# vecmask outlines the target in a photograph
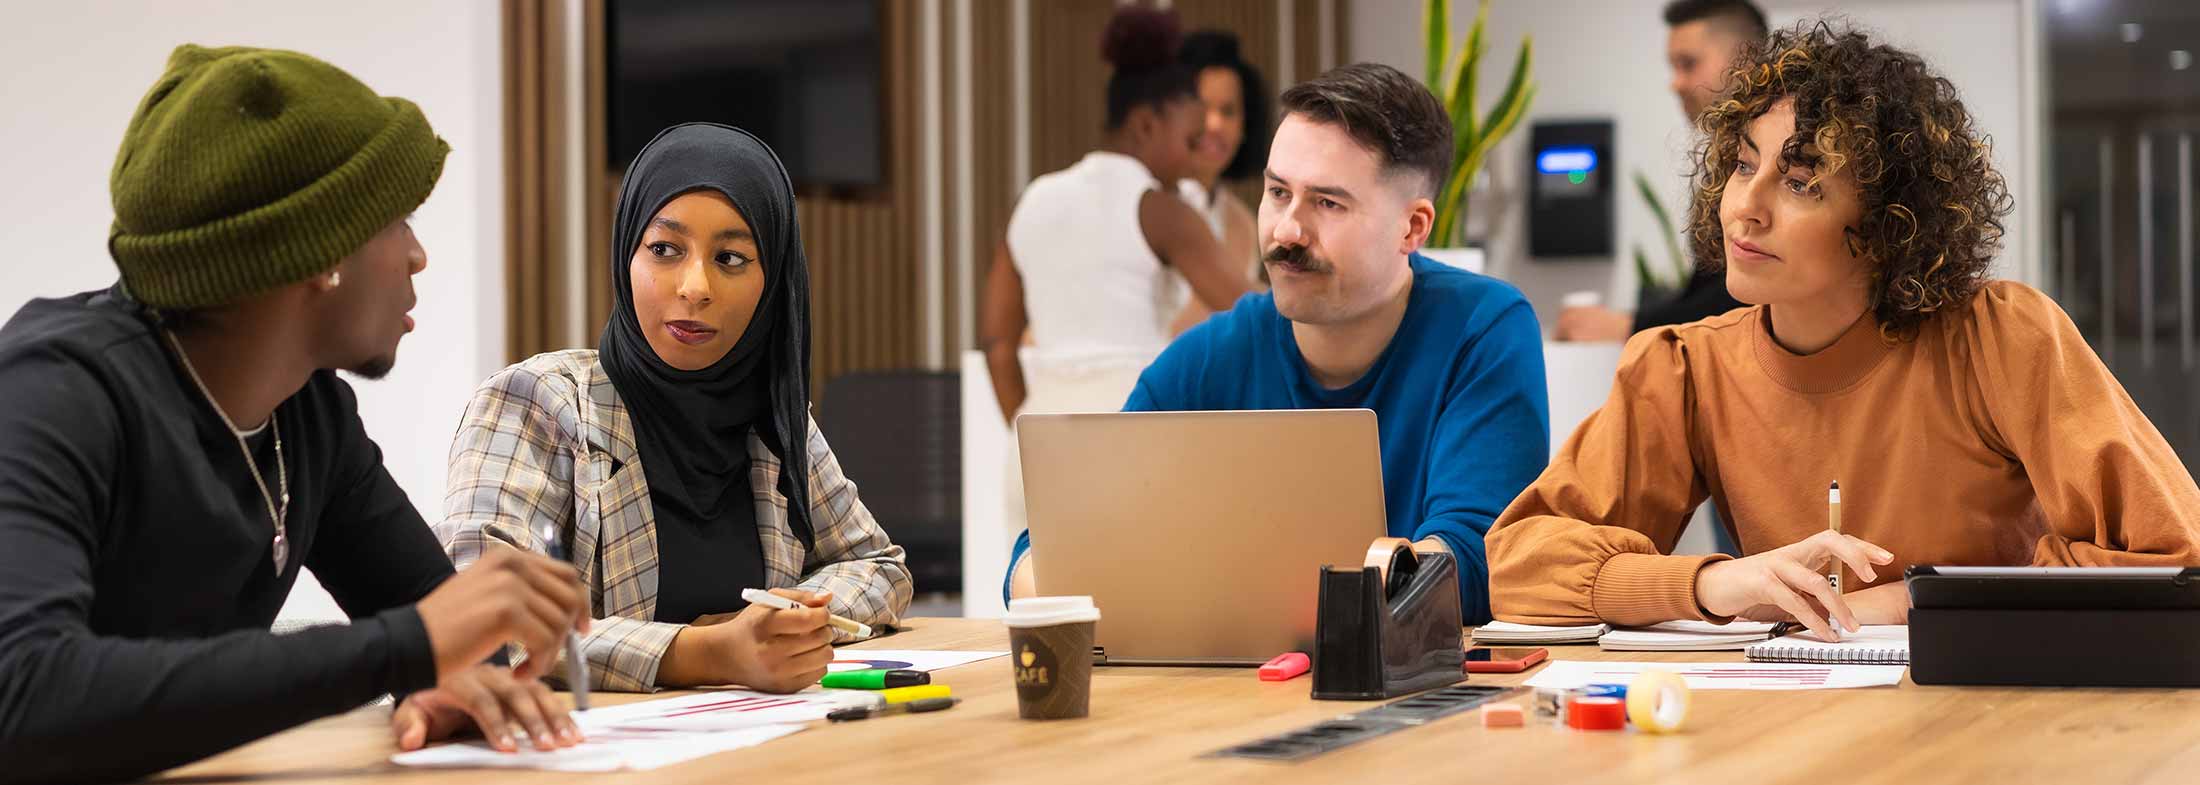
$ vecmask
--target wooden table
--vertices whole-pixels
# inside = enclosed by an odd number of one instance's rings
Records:
[[[1370,783],[1554,783],[1635,782],[1851,785],[1858,783],[2200,783],[2200,690],[1917,687],[1787,692],[1697,691],[1687,731],[1677,736],[1569,731],[1535,719],[1524,729],[1483,729],[1472,711],[1295,764],[1201,758],[1219,748],[1298,728],[1375,704],[1310,700],[1310,678],[1263,684],[1247,669],[1120,667],[1095,669],[1092,718],[1049,722],[1019,720],[1007,659],[995,659],[936,673],[965,702],[949,712],[817,727],[773,742],[649,772],[604,775],[492,770],[438,771],[403,769],[386,762],[394,751],[386,727],[388,708],[368,708],[316,722],[163,775],[164,782],[651,783],[984,783],[1124,785],[1149,782]],[[903,632],[855,648],[1006,650],[1006,632],[996,621],[918,618]],[[1739,661],[1739,652],[1678,654],[1601,651],[1593,646],[1551,647],[1555,659]],[[1476,674],[1470,683],[1513,685],[1527,677]],[[605,704],[652,697],[598,694]]]

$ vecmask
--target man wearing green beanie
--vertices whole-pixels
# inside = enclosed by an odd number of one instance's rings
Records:
[[[575,726],[535,678],[555,657],[532,658],[514,670],[481,663],[509,641],[543,653],[588,619],[577,574],[567,563],[506,551],[455,576],[432,533],[383,467],[338,369],[373,378],[390,370],[400,338],[412,329],[413,278],[427,262],[405,219],[433,190],[448,150],[412,102],[378,96],[342,70],[297,52],[181,46],[131,119],[110,177],[115,219],[108,244],[121,279],[112,289],[28,303],[0,329],[0,676],[0,781],[104,780],[150,774],[391,693],[403,695],[400,747],[478,724],[503,749],[522,731],[544,750],[576,742]],[[278,635],[268,631],[303,566],[313,570],[353,622]]]

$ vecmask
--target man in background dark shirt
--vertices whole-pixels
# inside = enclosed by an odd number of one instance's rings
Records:
[[[400,338],[412,329],[413,277],[427,261],[405,218],[433,189],[448,149],[412,102],[381,97],[333,66],[291,51],[182,47],[132,117],[109,181],[116,215],[108,245],[122,280],[109,290],[29,302],[0,331],[0,783],[105,780],[147,775],[392,693],[408,695],[396,714],[401,748],[478,725],[502,749],[522,730],[544,750],[576,741],[572,720],[533,677],[556,658],[531,658],[515,670],[481,663],[508,641],[547,653],[587,619],[577,573],[563,562],[505,551],[455,576],[437,541],[387,471],[358,418],[354,395],[334,368],[373,378],[390,370]],[[302,568],[312,569],[353,622],[278,635],[268,631]]]
[[[1725,77],[1735,56],[1748,44],[1763,40],[1769,32],[1765,16],[1750,0],[1676,0],[1665,7],[1664,18],[1669,28],[1667,58],[1672,74],[1670,85],[1691,123],[1724,90]],[[1692,322],[1743,306],[1726,291],[1724,269],[1694,272],[1678,294],[1659,302],[1647,303],[1636,313],[1595,306],[1566,308],[1559,316],[1554,336],[1561,341],[1623,341],[1634,333],[1656,326]]]

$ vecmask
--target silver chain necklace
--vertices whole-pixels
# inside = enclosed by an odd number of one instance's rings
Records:
[[[286,569],[288,545],[285,530],[285,521],[290,500],[286,466],[278,418],[271,411],[268,424],[273,436],[278,468],[280,499],[279,508],[274,494],[270,494],[244,435],[229,418],[196,370],[180,342],[173,333],[164,329],[162,332],[176,352],[189,376],[236,440],[266,505],[274,530],[272,541],[273,561],[277,576]]]

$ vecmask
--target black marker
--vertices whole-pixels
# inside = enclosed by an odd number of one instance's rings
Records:
[[[834,722],[852,721],[901,712],[922,713],[946,710],[956,705],[960,699],[952,697],[929,698],[901,703],[895,703],[872,707],[853,707],[834,710],[827,715],[828,720]]]

